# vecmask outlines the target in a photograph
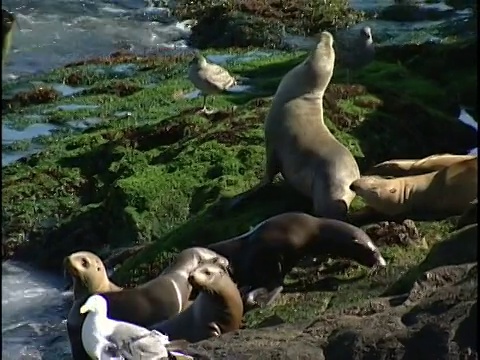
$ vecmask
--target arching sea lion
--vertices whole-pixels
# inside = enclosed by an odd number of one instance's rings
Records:
[[[265,125],[266,165],[263,180],[252,189],[232,200],[231,207],[235,206],[241,201],[273,181],[276,174],[280,172],[289,184],[300,192],[313,199],[313,211],[315,215],[339,219],[344,219],[355,193],[349,189],[351,182],[360,177],[358,166],[350,151],[335,138],[324,123],[323,112],[323,96],[333,74],[335,58],[332,34],[323,31],[315,50],[301,63],[288,72],[281,81],[275,94]]]
[[[394,177],[419,175],[440,170],[453,164],[459,162],[472,159],[478,157],[475,155],[465,155],[443,154],[436,154],[420,159],[398,159],[385,161],[374,166],[365,175],[395,176]]]
[[[86,295],[90,295],[102,292],[119,291],[123,289],[111,281],[108,277],[105,266],[101,259],[96,255],[87,251],[81,251],[73,253],[65,258],[63,262],[65,272],[71,275],[73,283],[73,290],[74,300]]]
[[[376,176],[365,176],[351,183],[351,189],[364,199],[368,207],[361,210],[363,217],[370,213],[373,218],[383,214],[392,217],[415,217],[419,216],[441,218],[462,214],[470,204],[477,196],[477,157],[455,163],[441,170],[419,175],[387,179]],[[351,216],[355,219],[355,213]]]
[[[215,336],[219,336],[225,333],[238,330],[242,324],[243,312],[243,301],[235,283],[233,282],[225,268],[213,263],[206,263],[196,268],[189,276],[189,281],[192,286],[200,291],[198,296],[190,307],[181,313],[170,319],[165,321],[154,327],[154,329],[168,336],[170,340],[186,340],[190,342],[197,342]]]
[[[229,259],[233,272],[232,277],[240,288],[250,291],[246,298],[246,304],[251,305],[261,305],[256,296],[266,289],[269,293],[266,301],[266,305],[270,304],[282,291],[284,278],[302,257],[322,255],[352,259],[363,265],[370,267],[377,266],[385,266],[386,262],[378,249],[363,230],[347,223],[332,219],[315,217],[306,213],[290,212],[274,216],[260,223],[248,232],[230,239],[209,245],[209,248]]]
[[[204,261],[215,261],[223,267],[228,267],[228,260],[217,254],[211,250],[199,247],[195,247],[184,250],[178,254],[173,264],[168,267],[156,278],[146,283],[133,288],[115,292],[99,292],[108,301],[108,318],[132,323],[140,326],[147,327],[167,319],[179,313],[190,305],[189,299],[192,288],[188,281],[188,277],[191,271]],[[75,360],[88,358],[82,346],[78,346],[81,342],[81,327],[85,318],[79,314],[79,307],[74,309],[75,305],[84,303],[87,296],[77,299],[69,313],[67,325],[73,356]]]

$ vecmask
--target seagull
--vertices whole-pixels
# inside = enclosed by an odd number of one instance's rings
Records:
[[[236,79],[224,68],[216,64],[212,64],[207,61],[205,57],[196,51],[194,59],[190,62],[188,72],[188,77],[195,87],[200,90],[203,96],[204,100],[202,108],[199,112],[209,113],[206,107],[206,96],[220,93],[229,89],[236,84]]]
[[[80,314],[87,314],[82,327],[81,335],[83,347],[92,360],[124,359],[131,360],[138,359],[161,360],[186,358],[180,353],[181,357],[177,357],[177,353],[171,353],[167,348],[170,343],[167,336],[155,330],[149,330],[140,326],[125,322],[113,320],[107,317],[108,307],[106,299],[102,296],[97,294],[89,297],[80,309]]]
[[[338,62],[347,69],[347,80],[349,83],[349,74],[350,70],[357,70],[367,65],[373,61],[375,56],[375,46],[373,42],[371,27],[367,26],[361,28],[356,38],[344,44],[342,42],[341,45],[337,43],[336,50],[338,54]]]

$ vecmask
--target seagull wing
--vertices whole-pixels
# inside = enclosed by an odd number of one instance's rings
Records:
[[[201,69],[199,74],[203,79],[207,81],[212,85],[216,87],[220,90],[225,90],[229,88],[234,85],[236,81],[234,77],[225,69],[218,65],[214,64],[206,64],[208,65]]]
[[[128,360],[131,359],[144,359],[159,360],[168,357],[168,352],[165,346],[165,336],[157,331],[152,331],[147,334],[123,341],[120,347],[120,352],[123,357]]]

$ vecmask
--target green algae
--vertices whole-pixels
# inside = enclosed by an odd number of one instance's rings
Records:
[[[184,95],[195,90],[185,77],[189,55],[176,55],[169,60],[125,57],[114,61],[103,59],[59,69],[41,80],[55,82],[66,79],[78,86],[90,86],[89,90],[46,104],[25,105],[6,114],[12,123],[23,114],[47,114],[58,123],[89,117],[99,117],[102,123],[79,134],[55,137],[42,152],[2,169],[3,229],[9,248],[18,257],[35,262],[45,268],[60,270],[62,256],[79,249],[100,252],[106,249],[143,243],[149,246],[125,262],[115,274],[115,280],[123,284],[132,285],[156,276],[176,252],[188,246],[209,244],[249,230],[251,226],[272,215],[291,210],[311,211],[311,203],[286,185],[278,181],[239,209],[227,213],[223,207],[224,200],[252,187],[262,175],[264,162],[263,123],[277,85],[283,74],[305,57],[303,52],[288,52],[244,62],[235,57],[224,65],[234,74],[248,78],[255,91],[247,93],[212,96],[210,106],[221,110],[207,118],[194,112],[202,104],[200,97],[189,101]],[[337,69],[325,97],[325,121],[336,137],[352,151],[362,169],[384,160],[395,158],[420,158],[434,153],[466,151],[476,145],[476,133],[456,120],[449,108],[458,100],[463,101],[463,91],[456,100],[445,90],[449,85],[444,78],[420,71],[418,63],[398,60],[380,52],[376,61],[353,77],[350,85],[344,84],[345,73]],[[254,327],[274,313],[288,322],[306,318],[329,307],[341,307],[354,304],[367,296],[378,295],[422,260],[429,250],[424,247],[381,246],[389,265],[383,273],[369,273],[362,267],[352,264],[341,270],[336,269],[339,262],[328,263],[327,270],[303,276],[300,288],[310,287],[310,292],[287,291],[278,305],[270,309],[254,311],[247,315],[247,324]],[[432,246],[451,230],[451,223],[445,222],[417,224],[428,245]],[[137,64],[136,71],[120,77],[97,77],[96,66],[115,66],[123,62]],[[96,109],[65,111],[57,110],[59,104],[81,104],[98,105]],[[449,64],[464,80],[476,73],[476,65],[460,70]],[[363,207],[358,196],[352,204],[352,209]],[[118,87],[136,89],[126,94],[118,91]],[[425,62],[438,63],[425,54]],[[130,112],[131,116],[117,116],[118,112]],[[289,278],[287,282],[291,285],[298,279]]]

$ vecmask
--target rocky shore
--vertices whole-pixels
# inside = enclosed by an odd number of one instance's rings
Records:
[[[242,79],[243,87],[236,92],[215,96],[211,106],[221,110],[208,116],[194,113],[202,103],[185,74],[191,54],[171,51],[159,56],[124,53],[78,62],[44,75],[2,85],[3,121],[23,126],[39,121],[59,126],[53,136],[41,136],[32,140],[3,145],[3,152],[42,146],[43,151],[2,168],[2,259],[13,258],[29,261],[45,269],[60,271],[63,257],[76,250],[90,250],[102,255],[116,269],[113,280],[128,287],[156,276],[176,252],[188,246],[208,244],[239,234],[269,216],[290,210],[310,211],[311,204],[280,181],[240,209],[229,212],[222,206],[228,198],[253,186],[261,175],[264,161],[263,122],[279,81],[288,70],[303,59],[306,52],[271,50],[256,47],[281,47],[278,27],[282,18],[286,31],[307,35],[324,28],[339,28],[361,20],[363,15],[339,1],[328,7],[322,2],[309,4],[298,23],[299,12],[305,5],[296,1],[258,3],[226,1],[213,5],[198,1],[205,9],[190,40],[211,59]],[[285,293],[272,308],[247,312],[244,330],[197,344],[188,349],[203,359],[275,359],[476,359],[477,224],[454,231],[456,218],[433,222],[381,223],[368,230],[389,264],[385,271],[372,273],[352,263],[337,261],[297,268],[288,279]],[[362,171],[379,162],[395,158],[418,158],[437,153],[464,153],[477,145],[477,132],[457,120],[459,103],[477,110],[476,40],[434,44],[380,47],[374,62],[360,71],[347,83],[345,70],[338,68],[324,98],[326,123],[336,137],[352,151]],[[216,18],[215,36],[205,37],[200,29]],[[192,8],[180,2],[176,10],[179,17],[191,17]],[[82,131],[70,125],[86,120],[94,124]],[[234,17],[240,27],[222,25],[223,17]],[[352,206],[354,210],[364,206],[358,196]],[[268,14],[256,19],[254,13]]]

